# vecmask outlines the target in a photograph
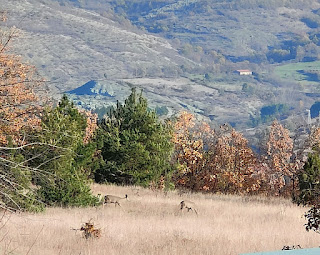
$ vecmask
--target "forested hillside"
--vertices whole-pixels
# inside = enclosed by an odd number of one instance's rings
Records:
[[[169,117],[182,110],[188,110],[200,117],[211,121],[215,125],[229,123],[240,131],[268,123],[275,118],[281,118],[292,131],[307,117],[306,111],[317,101],[320,63],[318,60],[320,43],[318,39],[320,19],[318,10],[320,7],[317,1],[266,1],[262,0],[224,1],[191,0],[187,1],[109,1],[28,0],[15,3],[1,0],[2,8],[8,12],[7,26],[15,25],[20,36],[15,39],[14,51],[22,55],[24,59],[33,63],[45,78],[52,95],[57,99],[66,91],[81,107],[94,110],[102,115],[118,100],[124,100],[129,94],[132,87],[142,88],[148,99],[151,107],[164,117]],[[254,73],[248,76],[239,76],[234,70],[249,69]]]
[[[98,1],[69,1],[77,6],[103,12],[112,11],[119,16],[129,20],[135,25],[148,31],[174,40],[177,46],[186,53],[191,54],[192,47],[199,59],[203,52],[208,54],[212,51],[220,52],[229,59],[236,61],[247,60],[257,63],[268,61],[280,62],[284,60],[307,57],[316,57],[310,51],[318,46],[318,30],[320,19],[317,11],[320,6],[317,1],[312,0],[306,1],[297,0],[293,1],[273,1],[259,0],[225,1],[219,0],[209,1],[205,0],[155,1]],[[60,0],[60,4],[69,2]]]

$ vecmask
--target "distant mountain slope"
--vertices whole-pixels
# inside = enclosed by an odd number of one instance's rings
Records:
[[[121,103],[129,95],[131,87],[136,87],[142,90],[144,95],[148,100],[149,106],[154,109],[158,106],[159,107],[165,106],[168,111],[168,117],[182,110],[190,111],[207,120],[211,119],[216,123],[230,123],[235,126],[240,127],[247,126],[250,114],[263,105],[263,101],[256,96],[248,98],[237,85],[225,85],[225,88],[231,91],[221,93],[217,88],[213,88],[191,81],[186,78],[169,79],[153,78],[133,78],[135,79],[107,80],[91,81],[80,87],[74,90],[69,92],[70,97],[77,103],[86,108],[98,109],[116,104],[118,99]]]
[[[306,34],[319,34],[310,32],[320,27],[319,7],[320,3],[316,0],[233,0],[173,0],[99,0],[87,1],[73,0],[55,0],[64,3],[71,2],[81,7],[99,11],[106,11],[111,8],[116,13],[129,19],[133,24],[143,27],[150,32],[157,33],[164,37],[179,40],[177,44],[183,47],[187,43],[200,46],[207,51],[215,50],[220,52],[231,60],[238,61],[247,59],[261,62],[266,59],[262,58],[273,48],[280,49],[284,41],[303,40]],[[303,42],[300,46],[304,47]]]
[[[230,1],[214,0],[210,1],[200,0],[190,0],[172,1],[168,0],[164,7],[152,9],[141,18],[137,18],[141,14],[136,12],[137,8],[127,8],[128,17],[136,24],[144,26],[150,31],[158,32],[166,37],[179,39],[182,43],[189,43],[198,45],[202,47],[206,50],[215,50],[221,51],[224,55],[233,60],[252,59],[254,55],[265,55],[271,47],[278,47],[285,40],[292,40],[294,35],[298,36],[308,32],[312,29],[304,22],[304,18],[309,18],[319,24],[320,18],[314,11],[320,8],[318,1],[314,0],[279,1],[261,0],[239,0]],[[136,5],[142,5],[146,1],[140,1],[134,1]],[[131,0],[131,5],[126,0],[127,6],[135,6]]]
[[[278,54],[287,53],[286,49],[277,49],[277,45],[285,42],[289,45],[293,44],[292,38],[298,37],[299,44],[291,48],[306,55],[320,57],[320,42],[316,36],[318,23],[320,29],[319,2],[314,0],[276,0],[211,0],[160,0],[154,1],[136,0],[0,0],[0,8],[8,11],[8,26],[16,26],[20,35],[14,41],[14,51],[36,66],[40,73],[49,81],[50,95],[57,99],[67,91],[77,104],[93,109],[109,106],[118,100],[122,102],[130,93],[132,86],[142,88],[151,108],[166,107],[169,115],[185,109],[205,118],[213,120],[215,124],[229,122],[238,129],[245,129],[259,122],[260,111],[263,106],[274,105],[285,102],[294,114],[305,114],[305,107],[310,107],[316,99],[305,96],[305,92],[317,92],[317,86],[304,88],[303,84],[281,81],[273,75],[270,63],[277,60],[271,58],[264,62],[273,46]],[[253,68],[254,74],[245,77],[233,73],[237,69]],[[264,61],[260,66],[252,61],[260,58]],[[249,59],[251,55],[250,61],[232,63],[241,60]],[[146,29],[158,33],[152,35]],[[132,26],[128,19],[139,27]]]
[[[177,75],[180,71],[180,65],[187,65],[196,66],[193,62],[179,55],[177,51],[164,39],[143,33],[128,31],[113,21],[94,12],[65,6],[60,6],[53,1],[21,0],[8,1],[0,0],[0,8],[8,11],[8,26],[16,26],[20,34],[14,43],[15,51],[34,64],[45,77],[50,80],[54,95],[78,87],[89,80],[105,78],[128,78],[146,75],[164,76]]]

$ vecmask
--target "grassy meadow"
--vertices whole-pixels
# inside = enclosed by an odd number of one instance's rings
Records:
[[[302,85],[308,85],[310,86],[319,84],[319,82],[317,81],[308,80],[306,73],[311,70],[320,70],[320,61],[315,61],[311,62],[305,62],[291,63],[283,65],[280,65],[275,68],[275,74],[282,79],[298,82]],[[308,87],[305,88],[308,90]]]
[[[307,208],[298,207],[292,204],[289,200],[259,197],[247,197],[216,195],[195,194],[172,192],[165,193],[136,187],[120,187],[108,185],[93,185],[94,194],[111,194],[123,197],[127,193],[129,200],[120,200],[121,207],[110,204],[104,207],[92,208],[48,208],[44,213],[38,214],[23,213],[17,214],[4,214],[1,221],[0,244],[0,254],[32,254],[36,255],[79,254],[91,255],[112,254],[212,254],[220,255],[264,251],[281,250],[284,245],[299,245],[304,248],[318,247],[320,243],[320,235],[313,232],[306,232],[303,226],[305,222],[303,215]],[[84,239],[79,229],[84,223],[90,221],[103,232],[100,239]],[[179,202],[185,199],[193,201],[198,214],[188,210],[180,211]]]

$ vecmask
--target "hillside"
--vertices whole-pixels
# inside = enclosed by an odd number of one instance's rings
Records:
[[[256,62],[263,62],[272,49],[281,49],[284,42],[289,42],[303,40],[305,36],[318,34],[320,21],[318,10],[320,6],[317,0],[294,0],[290,1],[282,0],[277,1],[257,0],[246,0],[234,1],[214,0],[210,1],[204,0],[157,0],[153,1],[141,0],[126,0],[122,1],[112,0],[104,1],[96,0],[94,1],[70,1],[75,5],[100,12],[112,9],[115,13],[128,19],[134,24],[145,29],[150,32],[175,40],[177,46],[182,49],[187,44],[199,46],[206,52],[215,51],[220,52],[229,59],[233,61],[241,61],[245,59]],[[70,2],[66,0],[58,0],[63,3]]]
[[[70,95],[78,104],[91,109],[107,107],[113,104],[118,100],[122,101],[129,95],[131,87],[135,86],[142,89],[152,108],[163,107],[169,116],[183,109],[191,111],[217,124],[228,122],[240,130],[259,125],[261,107],[284,103],[289,111],[280,117],[285,120],[292,115],[305,115],[305,109],[310,107],[317,98],[310,97],[310,93],[318,93],[317,78],[314,83],[305,83],[272,71],[279,65],[285,64],[289,61],[316,60],[320,54],[320,48],[316,39],[320,17],[317,11],[320,7],[317,1],[280,1],[269,3],[262,0],[223,1],[219,0],[211,1],[198,0],[182,1],[165,0],[157,1],[109,1],[27,0],[10,1],[0,0],[1,8],[7,11],[8,21],[7,26],[16,26],[19,36],[13,42],[15,52],[21,54],[24,59],[35,65],[46,80],[52,96],[57,99],[64,93],[74,91]],[[245,77],[234,74],[235,69],[249,69],[254,70],[254,75]],[[94,87],[81,87],[91,81]],[[315,70],[301,70],[306,74]],[[292,124],[295,120],[288,119]]]
[[[129,78],[138,75],[142,72],[162,72],[162,69],[171,71],[178,70],[180,65],[185,64],[195,65],[192,61],[180,56],[174,48],[164,39],[151,35],[126,30],[113,21],[94,12],[70,7],[61,7],[54,3],[46,3],[33,0],[23,1],[8,1],[0,0],[1,8],[8,11],[8,26],[16,26],[19,32],[19,36],[14,42],[14,50],[22,55],[27,60],[36,66],[43,75],[49,79],[55,94],[75,88],[92,79]]]

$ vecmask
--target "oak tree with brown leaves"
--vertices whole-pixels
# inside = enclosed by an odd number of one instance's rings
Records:
[[[175,177],[175,182],[177,187],[181,187],[190,189],[197,190],[201,189],[201,180],[200,176],[203,169],[204,159],[204,137],[209,137],[214,133],[207,124],[203,123],[201,127],[196,124],[196,120],[193,114],[186,112],[182,112],[174,124],[174,134],[173,141],[175,145],[175,152],[174,157],[177,162],[178,166],[178,171]]]
[[[278,195],[282,193],[286,193],[289,187],[289,183],[287,182],[287,188],[286,185],[286,180],[290,180],[293,178],[294,173],[294,169],[293,165],[291,161],[293,148],[293,141],[289,135],[289,131],[282,126],[279,122],[275,120],[272,124],[270,130],[267,143],[266,145],[267,153],[265,160],[269,167],[269,170],[266,174],[266,183],[269,187],[270,193],[274,195]]]
[[[41,208],[41,204],[35,198],[35,194],[31,186],[31,176],[32,172],[38,170],[29,167],[22,153],[28,145],[29,137],[28,135],[31,130],[38,129],[40,121],[39,118],[40,107],[33,89],[37,88],[41,81],[36,74],[34,67],[22,62],[20,57],[10,52],[12,39],[16,36],[16,30],[7,28],[1,25],[7,20],[5,16],[2,12],[0,20],[0,183],[1,187],[0,192],[0,207],[11,211],[27,209],[30,210],[37,210]]]
[[[259,176],[255,170],[256,158],[252,150],[248,145],[248,141],[244,138],[242,134],[232,129],[231,132],[223,134],[217,137],[217,141],[212,146],[209,151],[210,156],[208,158],[206,165],[210,168],[207,172],[212,172],[211,175],[214,180],[215,185],[212,187],[208,186],[208,190],[213,188],[222,193],[244,194],[256,192],[260,186]]]
[[[10,138],[14,144],[19,145],[26,143],[26,139],[25,134],[27,129],[39,128],[39,106],[38,99],[34,91],[42,81],[36,74],[33,66],[22,62],[21,57],[10,52],[10,44],[12,40],[17,34],[16,29],[6,29],[5,27],[1,27],[0,32],[0,145],[7,145]],[[1,20],[5,22],[5,16],[2,16]]]
[[[178,163],[178,173],[176,176],[176,186],[196,190],[227,193],[249,193],[256,192],[259,188],[259,178],[255,170],[256,157],[248,145],[248,141],[241,134],[230,128],[226,125],[222,125],[216,133],[207,123],[196,124],[195,117],[190,113],[186,112],[182,112],[175,123],[174,128],[175,157]]]

